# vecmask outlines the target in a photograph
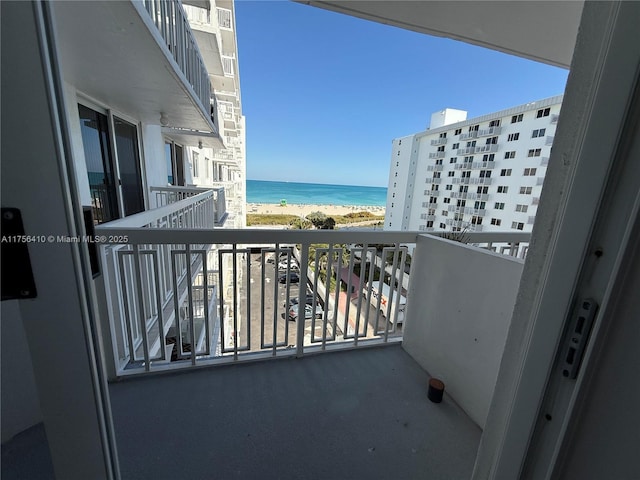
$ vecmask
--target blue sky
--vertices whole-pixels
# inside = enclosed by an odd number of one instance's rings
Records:
[[[235,5],[242,101],[247,133],[247,179],[336,184],[387,186],[392,139],[425,130],[433,112],[449,107],[468,111],[469,118],[563,93],[568,71],[459,42],[412,32],[287,1],[238,1]]]

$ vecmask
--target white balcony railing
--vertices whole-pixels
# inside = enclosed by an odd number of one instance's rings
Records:
[[[228,9],[218,7],[217,10],[218,21],[220,28],[232,30],[233,28],[232,15],[232,11]]]
[[[549,162],[549,157],[543,157],[542,156],[540,165],[543,166],[547,166]]]
[[[457,149],[456,154],[459,155],[470,155],[475,153],[475,151],[476,147],[474,146],[470,147],[468,147]]]
[[[433,159],[444,158],[445,154],[445,152],[443,151],[439,151],[435,152],[429,153],[428,157],[429,159]]]
[[[440,138],[432,140],[431,139],[430,145],[432,146],[436,146],[443,145],[447,143],[447,139],[445,136],[444,138]]]
[[[491,127],[487,127],[489,128],[479,130],[478,135],[478,137],[489,136],[494,135],[498,135],[501,133],[502,127],[498,126],[495,126]]]
[[[473,138],[477,138],[478,134],[478,131],[476,130],[460,134],[459,139],[461,140],[465,140]]]
[[[442,171],[443,169],[443,165],[431,165],[427,166],[427,171]]]
[[[213,188],[177,186],[171,187],[151,187],[150,191],[156,203],[156,207],[161,207],[179,202],[203,193],[211,192],[213,207],[213,212],[207,212],[207,215],[213,214],[214,225],[219,226],[222,222],[223,224],[227,214],[225,189],[223,187]],[[203,219],[202,228],[208,228],[208,224]]]
[[[484,144],[486,145],[476,146],[475,149],[475,153],[486,153],[495,152],[499,149],[497,144]]]
[[[234,63],[235,59],[233,56],[227,55],[222,55],[221,57],[224,74],[225,76],[232,77],[235,75]]]
[[[554,140],[554,136],[546,136],[545,145],[549,146],[552,145]]]
[[[215,230],[182,226],[183,222],[169,221],[177,214],[189,212],[195,196],[144,214],[159,217],[147,223],[147,229],[129,220],[121,225],[115,222],[97,227],[97,234],[109,237],[100,247],[116,376],[246,360],[290,356],[401,341],[405,309],[412,299],[406,297],[412,273],[410,253],[418,238],[418,232],[262,230]],[[528,242],[529,234],[467,234],[463,241],[493,249],[505,244],[512,255],[519,255],[521,242]],[[290,309],[291,299],[309,295],[309,315],[302,319],[302,309]],[[174,228],[148,228],[160,221],[161,216]],[[192,218],[203,218],[192,212]]]
[[[209,76],[184,10],[179,0],[141,0],[144,7],[169,49],[173,57],[205,109],[210,110],[210,101],[211,87]]]

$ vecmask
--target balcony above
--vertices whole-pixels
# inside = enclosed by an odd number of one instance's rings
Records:
[[[204,63],[180,2],[174,0],[163,2],[53,2],[63,77],[80,92],[106,104],[111,108],[124,112],[135,112],[139,120],[151,124],[160,124],[160,112],[165,113],[171,127],[209,132],[216,130],[211,118],[210,85]]]
[[[443,169],[443,165],[431,165],[427,166],[427,171],[442,171]]]
[[[459,136],[459,140],[466,140],[470,139],[477,138],[478,134],[478,130],[474,130],[472,131],[460,134]]]
[[[447,139],[445,136],[444,138],[440,138],[432,140],[431,139],[430,145],[432,146],[436,146],[443,145],[447,143]]]
[[[492,126],[494,127],[489,127],[485,129],[480,129],[478,132],[478,137],[482,137],[489,136],[498,135],[501,133],[502,127],[498,126]]]
[[[445,156],[445,152],[443,151],[439,151],[437,152],[433,152],[428,154],[429,159],[435,159],[444,158]]]

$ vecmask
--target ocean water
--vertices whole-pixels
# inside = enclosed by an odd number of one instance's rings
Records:
[[[289,204],[349,205],[366,206],[386,206],[387,187],[377,187],[302,183],[290,182],[281,182],[254,180],[246,180],[247,203],[279,203],[284,199]]]

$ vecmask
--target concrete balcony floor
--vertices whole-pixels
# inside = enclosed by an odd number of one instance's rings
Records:
[[[431,403],[426,396],[428,376],[398,344],[384,347],[331,353],[306,357],[202,369],[128,380],[109,385],[123,479],[172,478],[212,479],[453,479],[458,480],[470,478],[480,438],[482,432],[448,396],[439,404]],[[5,476],[5,456],[3,451],[3,479],[20,477]]]

